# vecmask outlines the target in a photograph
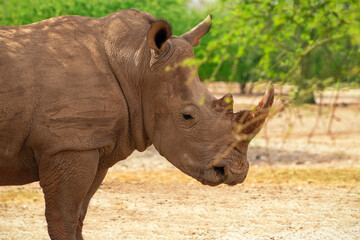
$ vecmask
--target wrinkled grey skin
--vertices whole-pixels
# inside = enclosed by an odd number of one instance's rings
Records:
[[[185,59],[193,57],[193,47],[199,43],[201,37],[209,31],[211,22],[209,17],[193,29],[179,37],[172,36],[170,27],[164,20],[157,20],[147,13],[127,9],[99,19],[76,16],[63,16],[24,26],[12,27],[0,26],[0,185],[17,185],[39,181],[44,193],[46,205],[45,214],[51,239],[82,239],[82,224],[91,198],[101,183],[109,167],[129,156],[136,149],[142,152],[153,143],[160,153],[183,172],[208,185],[217,185],[221,183],[232,185],[243,182],[249,169],[246,155],[248,142],[256,133],[264,121],[273,100],[273,91],[270,87],[255,111],[232,112],[232,95],[227,95],[217,101],[199,81],[196,69],[177,65]],[[170,71],[164,69],[170,65]]]

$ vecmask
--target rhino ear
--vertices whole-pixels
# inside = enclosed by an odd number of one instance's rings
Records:
[[[169,24],[164,20],[160,19],[161,20],[156,20],[151,22],[151,25],[147,35],[147,41],[149,46],[153,49],[158,52],[163,50],[166,42],[171,36],[172,34],[172,30]]]
[[[209,15],[208,14],[207,18],[200,23],[192,29],[186,33],[181,36],[190,43],[193,47],[197,46],[200,42],[200,39],[210,30],[211,26],[211,16]]]

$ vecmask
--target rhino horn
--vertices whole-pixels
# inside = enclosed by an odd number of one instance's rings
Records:
[[[217,100],[215,100],[213,104],[213,108],[218,112],[226,112],[226,114],[233,114],[233,104],[234,102],[232,94],[229,93],[229,94],[224,95],[223,97]]]
[[[258,107],[263,109],[267,109],[272,106],[274,99],[274,88],[272,82],[270,82],[267,87],[264,97],[261,100],[258,105]]]
[[[251,139],[253,137],[259,132],[269,113],[269,109],[272,105],[274,100],[274,88],[272,83],[270,82],[267,87],[265,94],[257,106],[252,110],[245,110],[238,112],[233,115],[233,122],[236,124],[238,133],[242,133],[247,135],[247,137]]]
[[[186,33],[182,35],[183,38],[190,43],[193,47],[197,46],[200,42],[200,39],[210,30],[211,26],[211,17],[212,16],[208,15],[205,20],[204,20],[196,26],[190,30]]]

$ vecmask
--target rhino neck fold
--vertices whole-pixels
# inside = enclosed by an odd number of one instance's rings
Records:
[[[137,76],[128,69],[124,69],[116,66],[128,66],[128,63],[120,63],[116,61],[112,61],[111,57],[109,57],[109,65],[115,80],[119,88],[120,92],[124,98],[126,107],[121,114],[127,113],[127,124],[120,123],[121,127],[121,131],[124,131],[123,126],[128,126],[127,133],[128,137],[130,137],[129,146],[131,149],[135,149],[139,151],[144,151],[147,147],[151,145],[148,135],[146,133],[143,122],[143,113],[141,104],[142,100],[141,85],[141,76]],[[121,132],[119,138],[123,137],[124,132]],[[135,67],[131,66],[130,69],[136,69]]]
[[[143,120],[143,116],[141,104],[141,94],[135,90],[134,86],[131,86],[131,78],[127,81],[122,81],[116,77],[116,80],[123,95],[125,99],[127,107],[129,132],[131,140],[130,141],[132,147],[139,151],[144,151],[147,147],[151,145],[151,144],[144,128]]]
[[[110,68],[114,77],[125,100],[126,107],[123,111],[128,113],[127,124],[121,123],[121,131],[123,131],[123,127],[128,127],[127,133],[121,132],[119,135],[130,138],[129,147],[143,152],[147,147],[151,145],[149,138],[145,130],[143,117],[142,98],[142,86],[144,73],[147,68],[146,61],[149,57],[146,48],[145,38],[149,24],[148,15],[142,16],[142,13],[135,11],[127,11],[126,16],[115,14],[109,16],[103,19],[103,43],[108,60]],[[137,17],[137,21],[129,21],[135,16]]]

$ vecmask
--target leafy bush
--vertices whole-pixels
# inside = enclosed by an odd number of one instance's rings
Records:
[[[300,1],[296,0],[282,1],[265,0],[261,1],[235,0],[222,0],[212,1],[208,0],[208,4],[212,4],[210,11],[213,16],[213,27],[209,34],[203,38],[201,43],[195,50],[200,78],[205,79],[227,81],[236,81],[244,84],[249,81],[269,80],[281,83],[289,83],[296,87],[293,93],[293,100],[299,102],[310,97],[314,90],[322,90],[328,86],[340,87],[340,83],[360,83],[360,2],[356,0],[316,0]],[[0,25],[22,25],[61,15],[78,15],[94,17],[102,17],[119,10],[133,8],[151,13],[154,17],[167,19],[172,26],[175,35],[181,35],[196,25],[206,17],[205,11],[198,8],[190,7],[192,0],[45,0],[0,0]]]
[[[301,1],[297,0],[281,1],[266,0],[262,1],[234,0],[218,0],[214,6],[213,11],[214,17],[214,29],[211,33],[213,37],[208,43],[203,53],[201,62],[210,62],[214,68],[213,72],[206,71],[207,77],[211,79],[226,79],[242,82],[259,79],[269,80],[281,83],[289,83],[294,85],[293,100],[300,102],[309,98],[314,90],[322,90],[328,86],[339,86],[343,82],[360,82],[360,2],[355,0],[313,0]]]
[[[23,25],[28,24],[57,16],[66,15],[77,15],[93,17],[102,17],[122,9],[135,9],[148,12],[158,18],[162,18],[167,19],[172,26],[175,34],[180,35],[190,29],[204,18],[204,14],[189,7],[189,0],[142,0],[138,1],[128,0],[45,0],[0,0],[0,25]]]

